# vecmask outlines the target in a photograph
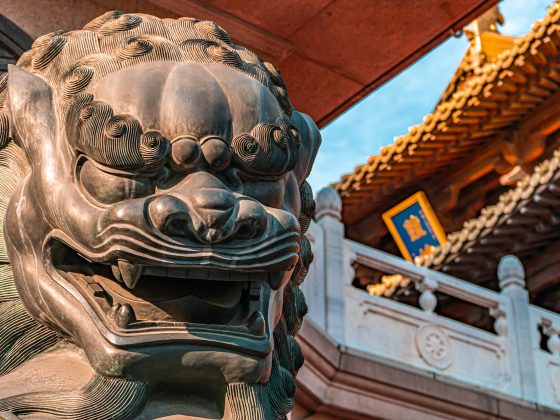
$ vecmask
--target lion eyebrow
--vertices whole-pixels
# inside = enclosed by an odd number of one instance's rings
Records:
[[[120,114],[114,115],[112,107],[105,102],[93,100],[93,95],[85,94],[78,98],[67,114],[67,127],[69,141],[79,150],[101,164],[120,169],[136,169],[157,163],[166,158],[170,150],[170,145],[168,139],[157,131],[150,131],[144,132],[140,123],[137,119],[127,114]]]

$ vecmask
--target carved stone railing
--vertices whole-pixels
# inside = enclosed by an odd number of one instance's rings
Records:
[[[502,258],[497,275],[500,286],[499,293],[475,285],[460,279],[417,266],[402,259],[344,238],[344,230],[340,218],[340,199],[333,190],[325,189],[318,193],[316,223],[312,224],[308,232],[315,258],[304,286],[310,310],[309,317],[339,344],[371,354],[382,362],[395,363],[429,372],[436,377],[560,409],[560,315],[529,304],[523,267],[517,257],[509,256]],[[352,267],[356,263],[391,275],[398,274],[411,280],[420,294],[418,308],[383,296],[374,296],[352,286],[354,275]],[[438,296],[443,294],[485,309],[494,320],[492,332],[471,325],[437,314]]]

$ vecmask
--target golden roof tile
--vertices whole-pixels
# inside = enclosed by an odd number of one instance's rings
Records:
[[[417,161],[411,159],[417,155],[422,156],[422,163],[425,167],[424,173],[429,173],[430,165],[435,165],[447,156],[438,152],[448,143],[459,140],[454,146],[464,150],[472,150],[472,141],[482,142],[496,131],[514,123],[528,111],[551,95],[560,85],[560,65],[555,55],[560,52],[560,0],[549,7],[545,17],[533,25],[529,34],[511,41],[511,48],[502,52],[473,72],[460,88],[449,95],[447,100],[438,104],[433,113],[426,116],[421,124],[410,128],[407,134],[396,138],[393,144],[383,147],[378,155],[370,156],[365,164],[355,166],[354,172],[343,175],[337,183],[333,184],[344,200],[352,196],[353,192],[366,189],[373,194],[383,189],[384,194],[396,190],[418,180],[419,176],[410,166]],[[401,178],[399,183],[394,183],[394,177],[382,177],[386,172],[393,172]],[[549,74],[539,74],[545,64],[553,70]],[[470,140],[462,146],[464,139]]]

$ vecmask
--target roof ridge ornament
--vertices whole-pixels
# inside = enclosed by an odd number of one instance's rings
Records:
[[[495,5],[479,16],[466,26],[464,30],[466,36],[471,41],[477,37],[479,38],[484,32],[491,32],[499,34],[498,26],[503,26],[505,22],[505,19],[498,5]]]

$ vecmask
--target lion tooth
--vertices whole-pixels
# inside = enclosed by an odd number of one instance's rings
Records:
[[[114,303],[107,313],[107,317],[112,320],[114,321],[118,312],[121,307],[121,304],[117,303]]]
[[[119,270],[122,277],[122,280],[129,289],[134,289],[138,282],[142,274],[142,266],[132,264],[122,260],[118,260],[118,266]]]
[[[266,324],[263,316],[260,311],[254,311],[249,318],[247,323],[247,327],[249,331],[253,334],[257,336],[263,336],[265,333]]]
[[[117,326],[121,328],[126,328],[130,323],[135,321],[135,316],[134,312],[132,308],[129,304],[122,304],[118,309],[115,314],[114,321]]]
[[[118,282],[122,282],[123,281],[122,278],[121,273],[118,266],[116,265],[111,265],[112,274]]]
[[[283,281],[286,273],[283,271],[279,271],[275,272],[272,272],[268,273],[268,282],[270,286],[273,290],[275,290],[279,289],[282,284]]]

